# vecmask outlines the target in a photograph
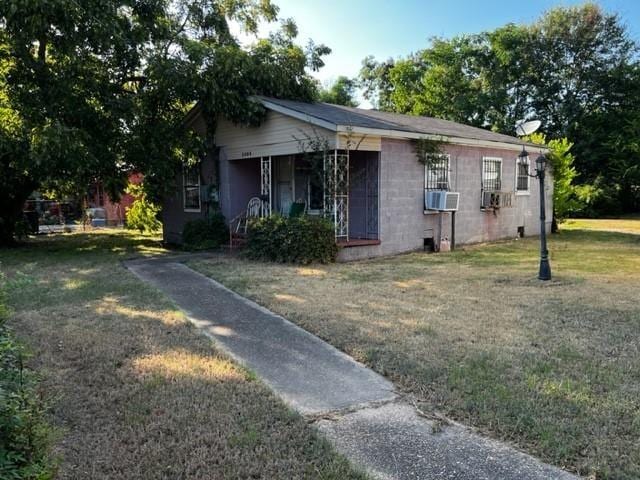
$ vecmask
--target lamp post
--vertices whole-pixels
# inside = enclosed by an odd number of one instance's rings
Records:
[[[541,154],[536,158],[536,174],[530,176],[539,179],[540,201],[540,261],[538,278],[545,281],[551,279],[551,269],[549,261],[546,237],[546,222],[545,199],[545,190],[544,186],[546,165],[546,157]],[[520,160],[528,159],[528,153],[523,146],[523,150],[519,155]]]

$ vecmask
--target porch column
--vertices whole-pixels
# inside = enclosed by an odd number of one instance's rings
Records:
[[[325,180],[324,184],[325,192],[325,216],[332,219],[335,229],[335,234],[336,240],[349,240],[349,157],[348,151],[344,154],[339,154],[337,148],[331,153],[325,154],[324,162]]]
[[[271,189],[272,181],[272,163],[271,156],[260,158],[261,172],[261,195],[267,198],[267,201],[262,201],[261,216],[263,217],[270,216],[272,209],[272,187]]]

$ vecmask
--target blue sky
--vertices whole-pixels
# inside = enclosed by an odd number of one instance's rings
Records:
[[[370,54],[379,59],[402,56],[425,47],[430,37],[435,36],[449,37],[463,33],[475,33],[495,28],[510,22],[527,23],[534,20],[551,7],[584,3],[580,1],[536,0],[486,0],[482,1],[436,0],[273,0],[280,8],[280,16],[284,18],[293,17],[299,28],[299,41],[304,44],[310,37],[317,43],[324,43],[333,49],[332,54],[326,58],[326,66],[316,75],[323,84],[329,82],[339,75],[356,76],[359,70],[362,59]],[[598,3],[608,11],[619,13],[634,39],[640,38],[640,0],[603,0]],[[263,26],[261,33],[265,33],[274,28],[270,26]]]

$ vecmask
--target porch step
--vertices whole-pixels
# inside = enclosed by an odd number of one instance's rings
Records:
[[[239,248],[240,248],[246,245],[247,241],[246,235],[232,234],[231,234],[230,238],[229,247],[230,249]]]

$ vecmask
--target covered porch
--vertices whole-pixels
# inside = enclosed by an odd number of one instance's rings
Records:
[[[229,220],[246,211],[250,200],[257,197],[260,201],[258,216],[277,214],[285,216],[303,214],[328,218],[334,224],[336,241],[342,247],[351,247],[379,244],[379,151],[354,151],[333,149],[312,157],[304,153],[246,158],[229,160],[227,173],[228,199],[225,215]]]

